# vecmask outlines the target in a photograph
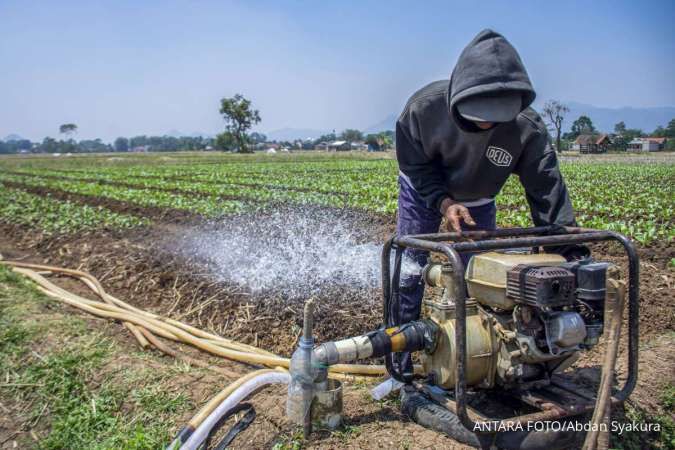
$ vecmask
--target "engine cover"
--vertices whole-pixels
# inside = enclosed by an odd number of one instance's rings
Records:
[[[516,304],[526,304],[544,309],[574,304],[575,300],[575,275],[570,271],[561,267],[535,267],[528,265],[518,265],[507,272],[507,297],[512,298]]]
[[[566,262],[565,258],[557,254],[541,253],[505,252],[487,252],[474,255],[470,260],[466,272],[466,280],[469,296],[475,299],[482,305],[505,311],[512,311],[515,305],[514,300],[506,295],[507,273],[518,265],[523,265],[543,267],[560,266]]]

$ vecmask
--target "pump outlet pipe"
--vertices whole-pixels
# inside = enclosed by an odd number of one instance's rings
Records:
[[[312,350],[314,343],[312,334],[313,324],[313,300],[305,302],[303,321],[303,333],[299,341],[298,347],[294,352],[290,360],[289,371],[291,380],[288,387],[287,406],[287,416],[298,425],[302,425],[304,438],[308,438],[311,432],[311,405],[313,400],[315,376],[312,361]]]
[[[323,343],[314,348],[312,355],[312,363],[321,369],[326,369],[332,365],[370,358],[374,358],[397,352],[412,352],[422,350],[432,353],[435,349],[439,327],[432,320],[418,320],[400,326],[379,330],[363,335],[342,340]]]

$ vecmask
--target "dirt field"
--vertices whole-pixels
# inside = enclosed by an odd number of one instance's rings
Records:
[[[298,337],[300,302],[281,301],[284,292],[262,292],[255,296],[211,279],[203,261],[186,259],[169,250],[169,244],[181,239],[198,227],[210,227],[195,217],[163,215],[161,221],[153,227],[132,233],[101,232],[75,237],[45,238],[24,227],[4,225],[0,242],[0,252],[5,258],[44,263],[87,270],[99,278],[112,294],[155,312],[176,317],[231,338],[260,346],[285,355],[291,352]],[[640,383],[631,399],[631,405],[647,414],[662,414],[661,394],[665,386],[672,382],[675,374],[673,285],[675,278],[670,262],[675,255],[672,247],[655,245],[641,250],[641,334]],[[400,416],[395,402],[376,403],[369,399],[365,386],[350,386],[346,393],[345,409],[347,428],[341,433],[319,433],[307,444],[307,448],[440,448],[452,448],[453,441],[417,426]],[[329,289],[319,301],[317,320],[317,339],[323,340],[352,335],[373,329],[380,321],[379,291],[353,292]],[[258,418],[252,427],[238,438],[243,448],[266,448],[280,442],[291,443],[298,439],[284,419],[283,389],[274,388],[257,395],[253,402],[259,412]],[[350,212],[366,232],[364,236],[380,242],[393,231],[395,218]],[[197,403],[205,398],[204,392],[213,392],[230,381],[227,377],[209,377],[196,383],[188,378],[184,384]],[[595,258],[621,262],[618,248],[597,247]],[[108,331],[127,346],[134,345],[119,325],[105,325]],[[235,373],[244,373],[251,368],[226,362],[219,363]],[[595,352],[584,359],[583,365],[597,366]],[[265,220],[264,217],[251,217],[246,220]],[[93,326],[100,321],[89,319]]]
[[[230,338],[286,355],[292,352],[300,333],[300,314],[303,298],[291,297],[282,289],[265,289],[253,292],[215,278],[209,260],[177,250],[180,243],[199,232],[224,233],[244,223],[253,224],[269,221],[268,215],[260,212],[246,213],[213,224],[197,214],[163,208],[143,208],[124,202],[60,192],[50,192],[55,198],[104,207],[116,212],[151,218],[153,225],[130,231],[102,231],[60,236],[42,235],[31,227],[5,223],[0,226],[0,253],[6,259],[34,262],[86,270],[96,276],[110,293],[135,305],[157,313],[179,319]],[[235,448],[424,448],[465,448],[450,439],[420,427],[401,415],[396,399],[379,402],[370,399],[366,385],[350,384],[345,393],[345,426],[339,433],[318,432],[307,442],[303,442],[284,416],[285,391],[281,388],[269,388],[251,400],[259,414],[252,426],[237,438]],[[663,395],[675,382],[675,305],[673,301],[675,284],[675,250],[671,243],[657,242],[640,248],[640,375],[638,385],[624,411],[617,413],[619,419],[649,421],[657,417],[672,420],[673,409]],[[321,341],[363,333],[379,326],[381,318],[381,292],[377,289],[351,288],[327,284],[311,295],[317,301],[316,338]],[[173,433],[214,393],[238,376],[250,371],[252,367],[209,358],[226,372],[219,374],[189,371],[176,375],[172,382],[190,398],[194,408],[170,417]],[[395,217],[349,209],[312,207],[312,214],[327,217],[341,217],[359,230],[353,239],[380,244],[395,230]],[[31,432],[42,437],[49,423],[15,420],[10,417],[0,421],[0,448],[13,448],[14,442],[31,442]],[[653,433],[635,433],[629,437],[614,436],[615,445],[623,448],[672,447],[672,443]],[[121,325],[86,317],[88,330],[100,329],[123,348],[134,350],[135,344]],[[619,247],[604,244],[593,246],[594,259],[614,261],[625,271],[626,265]],[[601,345],[581,360],[582,374],[597,375]],[[159,368],[174,364],[169,357],[155,356],[151,362]],[[67,280],[58,280],[64,287],[85,292],[80,286]],[[60,306],[44,313],[61,315],[74,312]],[[621,349],[620,380],[625,369],[625,343]],[[132,358],[119,364],[145,364]],[[47,194],[44,188],[32,188],[32,193]],[[276,238],[272,233],[265,242],[273,246]],[[185,347],[193,357],[209,359]],[[287,206],[278,205],[282,215]]]

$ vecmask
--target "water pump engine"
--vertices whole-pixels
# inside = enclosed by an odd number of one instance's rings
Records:
[[[634,389],[637,380],[638,352],[639,264],[636,250],[630,240],[618,233],[570,227],[537,227],[392,237],[383,247],[382,272],[384,327],[363,335],[317,345],[307,355],[311,362],[313,382],[294,393],[289,390],[289,403],[311,405],[301,399],[326,391],[329,366],[383,356],[390,376],[406,384],[402,394],[402,408],[407,415],[419,423],[473,446],[548,450],[570,447],[575,432],[530,430],[499,433],[503,428],[538,421],[569,421],[582,414],[594,411],[593,422],[607,421],[610,406],[624,401]],[[400,280],[403,252],[407,247],[440,255],[445,262],[433,262],[424,267],[422,277],[426,285],[436,289],[426,296],[421,319],[407,323],[398,322]],[[569,262],[558,254],[540,252],[544,248],[614,240],[622,245],[628,257],[628,281],[618,280],[618,268],[608,262],[595,262],[590,258]],[[584,351],[597,345],[601,337],[606,342],[598,393],[577,385],[567,371]],[[506,409],[531,411],[519,416],[499,415],[473,409],[470,403],[473,391],[492,389],[497,398],[520,402],[520,406]],[[613,393],[611,388],[623,320],[624,304],[628,306],[628,335],[627,372],[622,387]],[[394,355],[400,352],[417,352],[423,365],[410,374]],[[304,406],[290,416],[299,424],[307,420],[310,406]],[[475,252],[465,270],[460,256],[461,252]],[[300,365],[292,362],[291,373],[302,373]]]
[[[477,385],[482,388],[523,386],[538,381],[547,381],[550,374],[564,370],[577,359],[579,351],[590,348],[596,344],[603,330],[603,303],[608,263],[594,263],[589,260],[569,263],[560,255],[540,253],[507,253],[489,252],[473,256],[466,272],[466,284],[469,296],[466,306],[467,338],[467,386]],[[423,275],[427,285],[445,288],[442,296],[424,301],[426,314],[439,328],[435,352],[423,356],[424,368],[435,385],[448,389],[454,388],[456,371],[455,326],[455,304],[450,267],[433,262],[424,269]]]

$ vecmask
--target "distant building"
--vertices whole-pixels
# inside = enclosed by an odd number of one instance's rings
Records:
[[[344,140],[338,140],[332,142],[327,145],[328,150],[333,151],[347,151],[351,149],[351,147],[350,143]]]
[[[145,145],[141,146],[136,146],[130,149],[129,152],[138,153],[148,152],[150,147],[149,145]]]
[[[634,139],[628,144],[627,149],[628,151],[643,152],[648,152],[661,151],[665,149],[667,142],[667,138],[663,137],[659,138],[649,137],[640,137]]]
[[[354,150],[368,150],[368,145],[363,142],[352,142],[351,145],[351,149]]]
[[[607,134],[583,134],[578,136],[572,145],[571,150],[578,151],[581,153],[602,153],[606,152],[611,144],[611,142]]]
[[[328,150],[329,143],[325,142],[321,142],[317,144],[314,147],[315,150],[319,150],[324,151]]]

